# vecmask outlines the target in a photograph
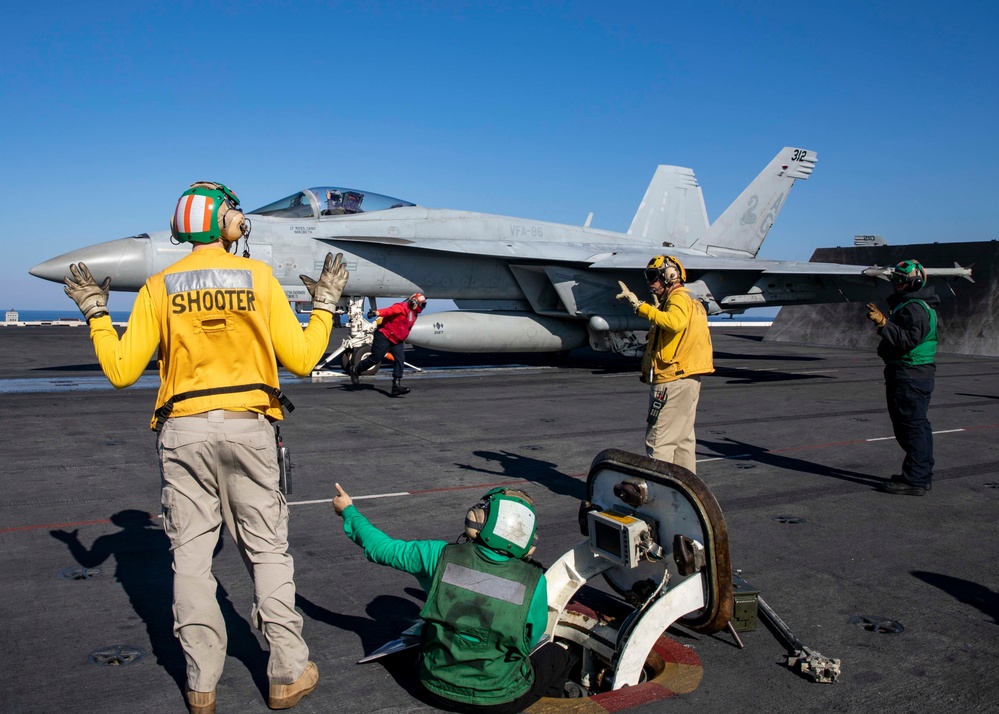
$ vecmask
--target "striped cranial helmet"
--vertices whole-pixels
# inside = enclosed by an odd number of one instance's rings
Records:
[[[229,188],[222,184],[213,182],[195,182],[179,199],[170,222],[172,237],[179,242],[209,243],[219,240],[223,241],[227,246],[250,234],[250,223],[239,209],[239,199]]]

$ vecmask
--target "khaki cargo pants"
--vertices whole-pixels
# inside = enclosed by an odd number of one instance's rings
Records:
[[[646,452],[647,456],[663,461],[674,463],[687,469],[696,474],[696,443],[694,425],[701,384],[699,375],[680,379],[667,383],[653,385],[650,391],[649,408],[650,414],[656,398],[665,396],[665,403],[654,422],[647,424],[646,441]]]
[[[203,415],[168,419],[160,432],[158,444],[162,481],[163,524],[173,552],[174,586],[174,630],[186,656],[188,686],[195,691],[213,691],[221,675],[226,654],[227,638],[223,617],[216,599],[216,581],[212,573],[212,559],[223,521],[233,538],[254,583],[253,622],[269,642],[270,652],[267,673],[271,683],[291,684],[303,673],[310,652],[302,637],[303,618],[295,609],[294,561],[288,553],[288,506],[278,487],[279,476],[273,427],[265,418],[233,418],[234,413],[217,410]]]

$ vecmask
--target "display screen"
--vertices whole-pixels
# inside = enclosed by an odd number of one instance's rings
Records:
[[[619,558],[622,558],[621,547],[621,532],[619,529],[602,522],[595,520],[591,525],[594,535],[594,546],[599,549],[612,554]]]

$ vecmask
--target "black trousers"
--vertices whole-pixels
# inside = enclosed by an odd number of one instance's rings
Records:
[[[508,703],[488,705],[465,704],[444,698],[424,689],[427,698],[434,706],[447,711],[461,712],[467,714],[515,714],[522,711],[543,697],[559,698],[563,696],[563,687],[570,673],[574,661],[569,651],[554,643],[549,642],[530,655],[535,677],[533,685],[524,695]]]
[[[934,463],[932,430],[927,414],[935,379],[896,379],[889,376],[886,380],[886,396],[889,415],[892,422],[895,438],[906,454],[902,466],[902,480],[912,485],[925,486],[931,483]]]
[[[372,352],[358,366],[358,373],[362,373],[382,361],[387,353],[391,353],[393,358],[393,379],[402,379],[404,370],[404,343],[393,344],[384,336],[380,330],[376,330],[373,336]]]

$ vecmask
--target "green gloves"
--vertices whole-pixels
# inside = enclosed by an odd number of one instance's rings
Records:
[[[622,292],[617,295],[617,299],[626,299],[631,305],[632,309],[636,311],[643,301],[642,301],[628,288],[626,284],[621,281],[617,281],[620,287]]]
[[[86,321],[94,317],[109,315],[107,307],[109,288],[112,279],[108,276],[99,287],[85,264],[81,262],[69,266],[72,277],[68,276],[64,278],[66,294],[76,302]]]
[[[338,253],[335,258],[332,253],[328,253],[325,259],[323,270],[318,280],[314,280],[308,276],[303,274],[299,277],[305,285],[312,299],[313,308],[335,313],[337,304],[344,288],[348,281],[349,274],[343,263],[343,253]]]
[[[887,320],[883,313],[878,308],[875,304],[871,303],[867,304],[868,309],[867,318],[873,322],[880,329],[886,324]]]

